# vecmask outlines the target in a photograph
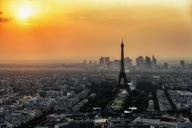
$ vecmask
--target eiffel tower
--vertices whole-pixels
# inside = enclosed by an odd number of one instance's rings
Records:
[[[121,48],[121,57],[120,66],[119,81],[119,88],[127,88],[128,87],[126,75],[125,71],[124,58],[124,44],[122,39]]]

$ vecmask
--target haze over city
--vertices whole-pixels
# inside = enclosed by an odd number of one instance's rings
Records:
[[[146,55],[150,56],[155,55],[159,58],[192,58],[192,49],[192,24],[190,0],[107,0],[42,0],[0,0],[0,18],[8,20],[1,20],[0,27],[0,41],[1,45],[0,50],[0,60],[68,60],[72,58],[78,59],[83,58],[98,57],[104,55],[116,58],[119,57],[119,52],[118,45],[123,37],[124,38],[126,46],[125,54],[134,57],[141,55]]]
[[[192,128],[192,0],[0,0],[0,128]]]

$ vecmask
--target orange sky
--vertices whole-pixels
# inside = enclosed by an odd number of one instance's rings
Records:
[[[10,22],[0,23],[0,60],[37,60],[41,59],[52,60],[60,60],[72,57],[73,58],[99,57],[100,55],[115,57],[119,57],[119,45],[122,37],[124,38],[126,46],[126,55],[133,57],[140,55],[155,55],[161,58],[169,57],[171,58],[192,57],[192,21],[190,15],[191,14],[189,0],[109,0],[31,0],[0,0],[0,9],[3,13],[0,17],[11,18]],[[26,10],[25,14],[20,11]]]

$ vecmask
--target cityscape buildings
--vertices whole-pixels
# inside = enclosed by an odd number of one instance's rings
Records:
[[[123,128],[152,128],[150,127],[159,128],[192,128],[192,100],[192,68],[183,60],[179,61],[177,66],[169,64],[166,62],[159,64],[155,56],[149,57],[138,56],[134,65],[131,58],[124,56],[124,44],[122,41],[121,46],[121,60],[113,60],[108,57],[101,57],[99,63],[95,63],[95,60],[84,61],[84,63],[76,64],[61,64],[39,66],[37,65],[0,65],[2,67],[0,71],[1,76],[0,79],[0,128]]]
[[[192,0],[0,0],[0,128],[192,128],[192,35]],[[118,41],[121,36],[128,40]]]

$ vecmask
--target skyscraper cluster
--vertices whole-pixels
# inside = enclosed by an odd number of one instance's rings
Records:
[[[139,68],[156,68],[157,66],[157,60],[154,56],[150,57],[149,56],[143,57],[144,56],[140,56],[136,58],[136,66]]]
[[[110,62],[110,57],[105,57],[101,56],[99,60],[99,63],[102,64],[109,64]]]

